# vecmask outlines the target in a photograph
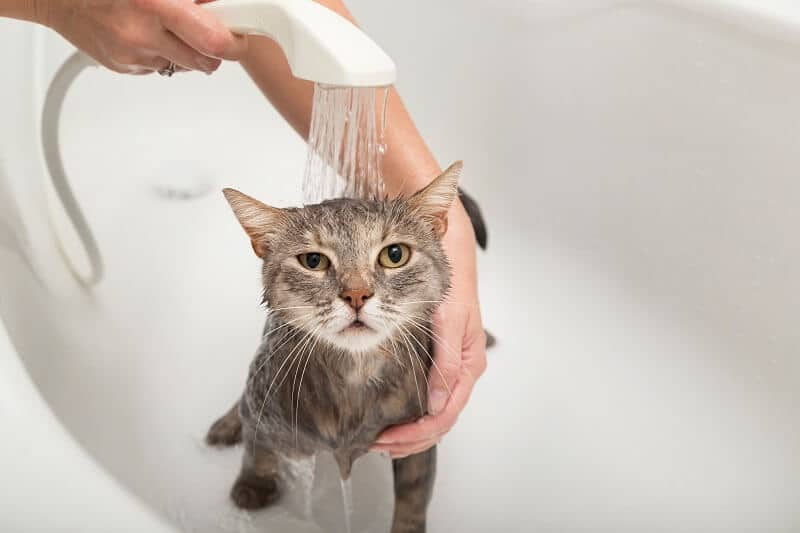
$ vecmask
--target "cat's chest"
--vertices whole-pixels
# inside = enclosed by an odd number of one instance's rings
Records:
[[[425,412],[427,391],[423,388],[425,381],[422,364],[411,367],[378,355],[340,367],[331,368],[326,360],[311,361],[305,371],[301,369],[296,378],[290,374],[270,394],[264,385],[278,376],[282,377],[286,372],[271,371],[272,379],[256,380],[247,393],[256,414],[259,405],[266,405],[261,418],[270,421],[262,427],[275,437],[290,437],[290,441],[304,441],[305,447],[319,449],[368,448],[380,432],[388,426],[416,419]]]
[[[244,418],[266,439],[282,447],[297,447],[306,452],[323,449],[340,450],[366,450],[386,427],[416,419],[426,412],[428,358],[425,352],[400,351],[394,346],[359,356],[316,350],[299,359],[291,345],[276,339],[265,343],[252,365],[246,393],[248,408]],[[420,349],[424,346],[420,338]]]
[[[317,436],[331,447],[349,446],[360,443],[371,444],[377,434],[388,426],[414,419],[424,413],[424,391],[415,389],[403,374],[404,369],[388,368],[379,365],[373,369],[367,368],[357,368],[344,374],[337,380],[328,381],[324,386],[324,391],[307,389],[302,392],[315,399],[308,406],[308,413],[305,419],[312,436]]]

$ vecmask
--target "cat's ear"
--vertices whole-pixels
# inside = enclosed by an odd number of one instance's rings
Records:
[[[458,195],[458,182],[464,165],[460,160],[450,166],[427,186],[413,195],[409,200],[410,205],[415,209],[418,214],[429,222],[440,237],[446,232],[448,211]]]
[[[223,193],[239,222],[250,238],[254,252],[259,257],[264,258],[267,252],[267,243],[269,235],[274,233],[285,220],[285,213],[280,209],[269,206],[236,190],[229,188],[224,188]]]

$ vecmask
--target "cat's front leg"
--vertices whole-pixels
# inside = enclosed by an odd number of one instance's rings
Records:
[[[239,402],[237,401],[226,413],[212,424],[206,436],[206,443],[212,446],[232,446],[242,441],[242,423],[239,411]]]
[[[231,498],[239,508],[251,510],[263,508],[277,501],[280,495],[278,483],[280,456],[271,448],[257,442],[249,431],[244,431],[244,453],[241,470],[231,490]]]
[[[400,459],[393,459],[393,465],[395,500],[395,506],[391,533],[424,533],[426,529],[427,508],[431,497],[435,476],[436,464],[436,448],[435,446],[426,451]]]

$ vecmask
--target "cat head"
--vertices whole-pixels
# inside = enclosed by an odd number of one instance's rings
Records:
[[[265,301],[271,311],[310,336],[352,353],[368,351],[395,337],[402,337],[426,324],[437,303],[444,298],[449,287],[450,267],[440,241],[447,228],[447,212],[455,199],[462,164],[458,161],[427,186],[410,197],[381,200],[334,199],[301,208],[280,209],[268,206],[233,189],[225,189],[224,193],[237,218],[249,237],[255,254],[263,260],[263,277]]]

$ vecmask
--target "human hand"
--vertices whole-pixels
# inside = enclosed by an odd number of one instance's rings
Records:
[[[422,452],[436,444],[453,426],[468,400],[476,381],[486,369],[486,338],[481,319],[477,291],[476,244],[471,223],[461,203],[456,201],[448,216],[448,230],[443,240],[443,245],[453,267],[451,291],[434,316],[434,364],[429,374],[429,414],[415,422],[389,428],[379,436],[371,450],[388,453],[395,459]]]
[[[243,56],[247,48],[247,38],[233,33],[211,14],[190,0],[39,0],[41,4],[36,10],[40,22],[52,28],[105,67],[120,73],[143,74],[165,69],[173,62],[180,70],[197,70],[210,73],[219,67],[221,59],[236,60]]]

